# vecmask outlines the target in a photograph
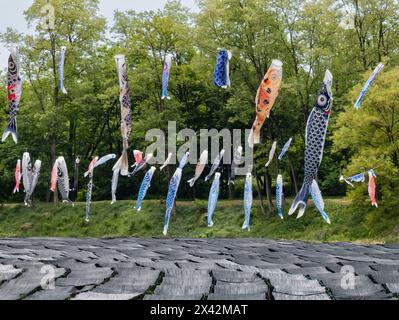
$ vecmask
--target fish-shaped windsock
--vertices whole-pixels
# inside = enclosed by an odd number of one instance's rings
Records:
[[[378,208],[378,205],[376,201],[376,175],[373,169],[368,172],[369,177],[369,181],[368,192],[373,206],[377,208]]]
[[[288,215],[292,215],[299,207],[299,213],[298,218],[300,218],[304,215],[313,182],[316,178],[322,160],[328,125],[332,109],[333,100],[331,88],[332,90],[333,77],[330,71],[327,70],[325,76],[316,104],[308,120],[306,132],[305,171],[305,176],[302,188],[293,203]]]
[[[15,187],[13,192],[14,194],[19,192],[20,188],[20,184],[22,176],[21,171],[21,160],[18,160],[17,163],[15,171]]]
[[[284,219],[283,214],[282,206],[283,190],[283,177],[282,175],[278,175],[276,185],[276,205],[278,210],[278,214],[282,220]]]
[[[173,154],[171,153],[169,153],[167,159],[166,159],[164,164],[160,167],[160,171],[163,171],[170,163],[172,159]]]
[[[200,177],[204,170],[208,162],[208,150],[204,150],[201,155],[199,161],[196,168],[195,175],[193,178],[188,181],[190,187],[194,187],[194,186],[196,182]]]
[[[340,177],[340,181],[346,181],[344,182],[351,186],[354,187],[353,182],[358,183],[364,183],[365,181],[365,173],[363,173],[350,177],[346,178],[343,176]]]
[[[116,194],[118,183],[120,171],[120,168],[114,168],[112,182],[111,188],[112,200],[111,205],[115,204],[117,201]]]
[[[269,167],[269,166],[273,160],[277,149],[277,142],[276,140],[273,144],[269,154],[269,160],[267,164],[264,166],[268,167]]]
[[[132,109],[130,97],[129,92],[129,88],[127,71],[125,59],[125,55],[119,55],[115,56],[116,63],[119,82],[120,92],[121,123],[121,133],[123,141],[123,145],[122,156],[114,166],[113,171],[119,167],[121,176],[125,176],[129,175],[128,150],[128,142],[132,129]]]
[[[25,192],[27,194],[30,192],[32,175],[31,177],[32,172],[32,168],[31,161],[29,153],[25,152],[23,155],[22,162],[22,179]]]
[[[136,163],[134,171],[131,173],[129,173],[129,177],[133,177],[134,176],[139,172],[145,168],[150,161],[154,158],[153,155],[154,154],[148,154],[140,163]]]
[[[282,81],[283,73],[283,63],[278,60],[273,60],[271,65],[264,78],[258,90],[255,102],[256,106],[256,118],[251,131],[250,135],[248,139],[249,146],[252,148],[256,145],[260,143],[261,130],[266,120],[269,116],[272,109],[278,96]]]
[[[89,166],[88,170],[84,173],[84,177],[86,178],[87,177],[91,174],[92,174],[94,169],[96,166],[96,164],[99,159],[98,155],[97,157],[94,157],[90,163]]]
[[[214,212],[216,208],[217,201],[218,201],[220,185],[220,181],[221,173],[217,172],[214,179],[210,192],[208,203],[208,227],[212,227],[214,226],[213,217]]]
[[[236,176],[237,172],[236,172],[242,161],[243,151],[243,150],[242,146],[239,146],[234,154],[233,160],[230,173],[228,184],[229,185],[235,184]]]
[[[50,190],[53,192],[55,192],[57,188],[58,174],[58,159],[56,159],[52,169],[51,175]]]
[[[373,72],[367,81],[360,94],[355,104],[355,106],[356,110],[360,109],[362,103],[368,91],[372,85],[377,75],[381,72],[384,67],[384,64],[380,63]]]
[[[225,150],[223,149],[218,156],[214,161],[210,172],[205,179],[205,181],[207,181],[212,178],[212,177],[216,171],[219,167],[223,159],[225,152]]]
[[[245,187],[244,194],[244,202],[245,220],[242,228],[243,230],[248,229],[246,230],[250,231],[250,223],[251,213],[253,201],[253,195],[252,182],[253,184],[252,178],[252,174],[248,173],[246,177]]]
[[[325,211],[325,203],[321,193],[321,191],[316,180],[314,180],[311,187],[310,191],[312,196],[313,202],[325,221],[329,224],[331,224],[331,221],[328,214]]]
[[[29,192],[26,194],[25,199],[25,204],[30,207],[32,203],[32,200],[34,192],[38,183],[39,178],[40,174],[41,166],[42,162],[40,160],[36,160],[32,170],[31,177],[31,186]]]
[[[293,139],[294,138],[290,138],[284,146],[278,158],[279,161],[281,161],[284,157],[288,151],[292,143]]]
[[[12,47],[10,56],[8,62],[8,68],[7,85],[8,97],[7,97],[9,108],[9,120],[7,126],[4,133],[2,137],[2,142],[5,142],[9,135],[11,134],[13,139],[16,145],[18,143],[17,120],[17,114],[22,94],[22,80],[20,77],[20,66],[18,50],[16,47]]]
[[[214,73],[214,84],[218,87],[224,88],[225,89],[229,87],[230,87],[231,83],[230,78],[230,61],[232,57],[232,55],[231,51],[230,51],[222,49],[218,51],[217,60]]]
[[[88,171],[85,173],[85,177],[89,177],[89,182],[87,186],[86,201],[86,222],[89,223],[90,221],[90,216],[91,202],[93,185],[94,169],[99,166],[104,165],[109,161],[117,157],[115,156],[117,155],[111,154],[100,158],[98,157],[93,158],[93,159],[89,165]]]
[[[170,217],[174,206],[174,204],[180,184],[183,170],[188,161],[190,153],[188,152],[187,152],[180,162],[180,164],[173,176],[170,182],[168,193],[166,201],[166,206],[165,221],[163,234],[166,236],[167,235],[170,221]]]
[[[155,167],[151,167],[150,170],[148,170],[143,180],[139,191],[138,198],[136,206],[137,211],[141,211],[141,208],[142,202],[145,198],[148,190],[150,188],[152,179],[155,171],[156,171],[156,168]]]
[[[94,167],[95,168],[101,166],[105,164],[111,160],[116,158],[116,155],[114,154],[111,154],[107,155],[99,159],[96,163]]]
[[[168,87],[172,62],[172,55],[168,54],[165,59],[164,67],[163,71],[162,84],[162,95],[161,99],[163,100],[166,99],[170,99],[170,97],[168,95]]]
[[[58,184],[58,189],[60,193],[64,203],[71,203],[69,196],[70,189],[69,182],[69,176],[66,162],[64,158],[65,157],[59,157],[57,162],[58,166],[58,176],[57,180]]]
[[[61,90],[63,94],[67,94],[67,91],[64,86],[64,69],[65,59],[66,47],[64,46],[62,46],[60,50],[58,65],[59,77],[59,82],[60,90]]]

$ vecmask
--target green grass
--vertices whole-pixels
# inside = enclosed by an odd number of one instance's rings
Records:
[[[286,215],[283,221],[273,213],[269,219],[263,215],[257,202],[255,202],[252,212],[250,233],[241,229],[244,219],[242,201],[220,201],[214,215],[215,228],[207,228],[207,201],[183,202],[177,202],[177,212],[171,219],[168,238],[256,238],[318,241],[348,241],[366,243],[399,242],[399,215],[389,210],[368,208],[356,209],[349,201],[341,199],[327,199],[326,208],[330,215],[332,222],[331,226],[325,223],[311,203],[303,219],[297,220],[296,216],[290,217]],[[112,206],[107,202],[96,202],[92,204],[90,225],[85,223],[85,207],[84,203],[78,203],[73,207],[63,204],[38,204],[33,208],[26,208],[21,205],[6,205],[0,209],[0,237],[100,237],[104,238],[113,237],[162,237],[165,206],[158,201],[152,200],[144,202],[142,211],[138,212],[134,209],[132,202],[122,201]]]

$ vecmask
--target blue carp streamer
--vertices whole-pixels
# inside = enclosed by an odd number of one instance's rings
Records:
[[[145,198],[148,190],[150,188],[152,179],[155,171],[156,171],[156,168],[155,167],[151,167],[150,170],[148,170],[143,180],[139,191],[137,203],[136,207],[137,211],[141,211],[141,206],[142,202]]]
[[[180,185],[183,170],[188,161],[190,153],[188,152],[187,152],[180,162],[180,164],[173,176],[170,182],[168,193],[166,201],[166,206],[165,221],[163,234],[166,236],[167,235],[170,221],[170,217],[174,206],[174,204],[177,194],[178,189]]]
[[[231,86],[230,76],[229,74],[230,72],[230,60],[232,56],[231,52],[227,50],[222,49],[218,51],[218,52],[216,65],[214,73],[214,84],[218,87],[224,88],[225,89]]]
[[[346,178],[343,176],[340,177],[340,181],[346,181],[344,182],[351,186],[354,187],[353,183],[364,183],[366,178],[365,177],[365,173],[361,173],[354,176]]]
[[[67,90],[65,89],[64,82],[64,70],[65,58],[66,48],[67,47],[63,46],[60,51],[58,64],[59,78],[59,82],[60,90],[61,90],[63,94],[67,94]]]
[[[282,175],[278,175],[277,179],[276,188],[276,205],[278,210],[278,214],[282,220],[284,219],[283,215],[282,206],[283,188],[283,179]]]
[[[357,110],[359,110],[364,99],[368,91],[372,85],[377,75],[381,72],[384,67],[384,64],[380,63],[373,72],[370,77],[367,81],[360,94],[355,104],[356,111]]]
[[[215,176],[214,181],[211,188],[208,203],[208,227],[213,227],[214,225],[213,220],[213,216],[216,206],[219,197],[220,181],[221,174],[216,172]]]
[[[167,55],[165,59],[164,67],[163,71],[162,86],[162,100],[166,99],[170,99],[170,97],[168,95],[168,88],[170,73],[172,62],[172,57],[171,55]]]
[[[278,158],[279,161],[281,161],[284,157],[288,151],[292,143],[293,139],[294,138],[290,138],[285,145],[282,150]]]
[[[243,230],[248,229],[246,230],[250,231],[250,222],[251,212],[253,201],[252,179],[252,174],[248,173],[246,177],[246,180],[244,194],[244,202],[245,220],[242,228]]]
[[[327,69],[323,83],[315,105],[310,115],[307,123],[306,134],[305,161],[305,170],[304,181],[301,189],[295,199],[289,211],[289,215],[293,215],[299,209],[298,219],[302,217],[305,213],[309,197],[313,190],[314,180],[316,179],[323,157],[328,125],[330,119],[333,103],[332,87],[333,81],[333,75]],[[321,192],[317,200],[321,201]],[[325,206],[320,206],[321,208]]]

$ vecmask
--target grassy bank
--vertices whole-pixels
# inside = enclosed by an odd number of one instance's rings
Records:
[[[244,218],[242,201],[219,201],[214,217],[215,226],[211,229],[206,226],[207,205],[206,201],[186,202],[178,202],[176,215],[172,217],[168,237],[179,238],[249,237],[254,238],[306,240],[313,241],[352,241],[370,243],[399,242],[399,216],[392,212],[385,212],[383,208],[377,209],[356,209],[347,201],[340,199],[327,199],[326,206],[332,221],[332,226],[327,225],[311,204],[304,218],[300,220],[286,216],[283,222],[275,214],[268,218],[263,215],[257,203],[255,203],[252,214],[252,225],[250,233],[241,229]],[[0,237],[162,237],[164,214],[164,205],[157,201],[151,200],[144,203],[142,212],[137,212],[133,207],[133,203],[124,201],[118,203],[112,206],[107,202],[97,202],[92,204],[92,211],[91,222],[88,226],[85,222],[85,206],[82,202],[72,207],[68,205],[38,204],[33,208],[26,208],[21,205],[6,205],[0,209]]]

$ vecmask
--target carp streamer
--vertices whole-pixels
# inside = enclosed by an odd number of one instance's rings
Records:
[[[248,139],[249,146],[252,148],[256,145],[260,143],[261,130],[267,118],[268,118],[278,96],[282,81],[283,73],[283,63],[278,60],[273,60],[271,66],[267,72],[258,90],[255,101],[256,107],[256,119],[253,125],[250,135]]]
[[[59,85],[61,90],[63,94],[67,94],[67,91],[64,86],[64,67],[65,59],[66,47],[64,46],[62,46],[60,51],[59,58],[58,68],[59,72]]]
[[[215,174],[215,176],[214,181],[211,188],[208,203],[208,227],[212,227],[214,226],[213,219],[213,215],[215,210],[219,195],[220,183],[221,174],[219,172]]]
[[[17,114],[22,94],[22,81],[20,77],[20,66],[18,50],[16,47],[12,47],[10,56],[8,62],[8,70],[7,83],[8,97],[7,97],[9,108],[9,120],[5,131],[2,137],[2,142],[5,142],[9,135],[12,135],[15,144],[19,143],[18,142],[17,121]]]
[[[167,235],[170,221],[170,217],[174,206],[174,204],[180,184],[183,170],[187,163],[189,158],[190,153],[188,151],[183,157],[181,161],[179,166],[173,176],[170,182],[166,203],[166,208],[164,228],[163,234],[166,236]]]
[[[368,91],[369,90],[378,74],[381,72],[384,67],[384,64],[380,63],[373,72],[370,77],[367,81],[360,94],[355,104],[355,109],[358,110],[359,110],[364,99]]]
[[[128,152],[128,143],[129,139],[132,129],[132,110],[130,97],[129,93],[129,89],[128,78],[125,59],[125,55],[119,55],[115,56],[116,63],[119,82],[120,92],[121,123],[121,133],[123,141],[123,145],[122,156],[114,166],[113,171],[120,171],[121,176],[127,176],[129,173]]]
[[[141,205],[146,196],[148,189],[150,188],[153,176],[156,170],[156,168],[155,167],[151,167],[146,174],[143,180],[139,191],[137,203],[136,207],[137,211],[141,211]]]
[[[277,142],[274,142],[270,151],[269,156],[269,160],[267,164],[264,166],[268,167],[269,167],[269,166],[273,160],[275,156],[277,148]]]
[[[170,97],[168,95],[168,85],[170,76],[170,72],[172,63],[172,55],[168,54],[165,59],[164,67],[163,71],[162,84],[162,95],[161,99],[163,100],[166,99],[170,99]]]
[[[88,171],[84,174],[84,176],[89,178],[89,182],[87,186],[86,203],[86,223],[89,223],[90,221],[91,197],[92,198],[93,183],[94,169],[100,166],[104,165],[111,160],[116,158],[116,154],[110,154],[101,158],[97,157],[93,158],[93,159],[89,165]]]
[[[252,177],[252,176],[251,172],[250,174],[249,172],[246,177],[244,195],[244,202],[245,220],[242,229],[250,231],[250,220],[253,201]]]
[[[288,214],[291,215],[299,208],[298,218],[301,218],[304,214],[306,209],[309,196],[311,192],[315,195],[318,202],[323,204],[319,210],[324,208],[324,200],[322,203],[322,198],[316,179],[319,168],[322,161],[327,131],[333,103],[332,90],[333,77],[330,71],[326,70],[325,76],[316,104],[312,111],[308,120],[306,132],[305,161],[305,175],[303,185],[299,193],[296,197]]]
[[[229,51],[224,49],[220,49],[217,56],[217,60],[214,73],[214,82],[215,86],[226,89],[231,86],[230,75],[230,61],[232,57],[232,53]]]

